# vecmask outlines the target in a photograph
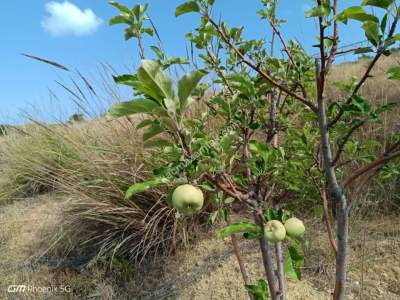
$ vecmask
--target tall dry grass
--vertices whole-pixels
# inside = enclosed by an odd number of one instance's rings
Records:
[[[383,113],[380,122],[369,122],[357,131],[352,140],[356,141],[360,144],[366,144],[371,140],[379,141],[374,148],[373,146],[371,154],[379,156],[394,141],[390,139],[394,133],[400,133],[400,118],[398,117],[400,112],[400,86],[396,80],[389,80],[387,70],[391,67],[400,65],[400,51],[397,51],[388,57],[382,57],[375,66],[372,71],[370,77],[362,88],[360,92],[362,96],[370,101],[373,106],[384,105],[390,103],[397,103],[392,111]],[[400,176],[385,179],[376,175],[363,189],[362,196],[357,196],[352,205],[354,213],[361,219],[368,214],[374,214],[380,211],[390,212],[394,209],[400,209]],[[347,94],[339,90],[335,83],[338,82],[348,82],[353,78],[358,78],[363,74],[372,60],[366,56],[356,61],[343,63],[334,66],[330,74],[329,79],[330,84],[327,87],[327,96],[333,100],[341,100],[346,99]],[[355,168],[360,167],[360,164],[355,163],[350,167]]]

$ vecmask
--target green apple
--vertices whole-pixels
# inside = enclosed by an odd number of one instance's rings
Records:
[[[285,226],[286,232],[287,232],[289,236],[297,237],[302,235],[305,231],[305,227],[303,223],[300,219],[294,217],[287,220],[286,219]]]
[[[272,221],[267,222],[265,226],[264,227],[264,235],[267,240],[271,242],[276,242],[284,240],[286,233],[285,227],[280,221],[274,220],[270,220]]]
[[[172,204],[175,209],[180,213],[186,216],[191,216],[200,211],[203,206],[204,202],[204,197],[202,192],[200,189],[189,184],[185,184],[177,187],[174,191],[172,195]]]

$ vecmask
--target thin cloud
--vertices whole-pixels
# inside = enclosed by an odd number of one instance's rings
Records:
[[[69,36],[80,36],[89,35],[95,33],[97,29],[103,22],[91,9],[82,10],[68,1],[60,2],[52,2],[45,3],[45,8],[49,15],[41,23],[43,28],[54,37]]]

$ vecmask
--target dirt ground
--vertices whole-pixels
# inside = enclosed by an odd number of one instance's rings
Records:
[[[37,263],[37,258],[45,254],[51,240],[50,236],[60,229],[58,222],[59,212],[66,203],[64,199],[55,199],[52,195],[31,199],[23,200],[0,208],[0,299],[176,299],[186,300],[237,299],[247,299],[235,257],[232,251],[229,238],[223,241],[212,239],[209,234],[201,237],[193,247],[182,251],[167,260],[162,260],[136,270],[132,276],[129,267],[124,273],[124,266],[111,272],[105,268],[95,265],[89,265],[86,269],[78,271],[54,267],[55,264]],[[346,299],[376,299],[389,300],[400,299],[400,216],[390,216],[355,222],[350,235],[350,252],[349,279]],[[288,299],[300,300],[329,299],[332,292],[333,256],[326,239],[321,222],[306,223],[308,246],[304,249],[306,258],[302,281],[287,280]],[[263,276],[261,261],[256,241],[247,241],[240,239],[240,247],[253,283]],[[60,291],[13,293],[6,292],[9,286],[20,284],[47,287],[69,287],[68,292]]]

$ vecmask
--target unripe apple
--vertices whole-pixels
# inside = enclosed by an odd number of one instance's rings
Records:
[[[204,197],[202,192],[200,189],[188,184],[184,184],[177,187],[174,191],[172,195],[172,204],[175,209],[180,213],[186,216],[191,216],[200,211],[203,206],[204,201]]]
[[[276,242],[284,240],[286,233],[285,227],[280,221],[274,220],[270,220],[272,221],[267,222],[265,226],[264,227],[264,235],[267,240],[271,242]]]
[[[286,231],[289,236],[297,237],[302,235],[305,231],[305,227],[303,223],[300,219],[294,217],[292,218],[291,218],[286,221],[284,226],[285,226]]]

